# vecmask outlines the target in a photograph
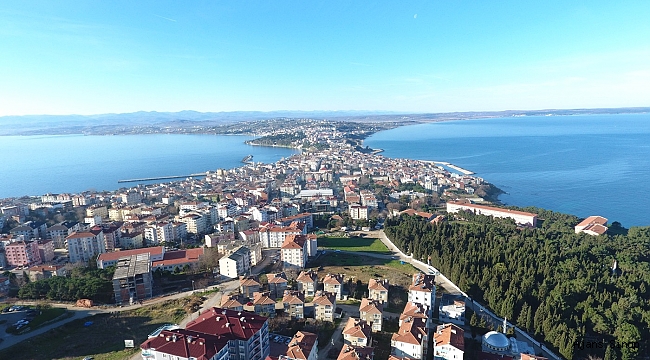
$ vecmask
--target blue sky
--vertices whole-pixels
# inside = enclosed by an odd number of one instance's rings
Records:
[[[0,115],[51,114],[89,114],[143,111],[332,110],[370,110],[412,112],[482,111],[489,110],[650,106],[650,3],[646,1],[378,1],[321,1],[110,1],[7,1],[0,3]]]

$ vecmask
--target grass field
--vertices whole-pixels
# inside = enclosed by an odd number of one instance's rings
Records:
[[[179,323],[195,305],[201,303],[201,298],[197,296],[190,296],[182,299],[172,300],[128,311],[111,314],[102,314],[87,318],[76,320],[43,334],[24,341],[0,352],[0,359],[11,358],[30,360],[35,359],[80,359],[86,356],[91,356],[96,360],[109,360],[128,359],[139,351],[138,345],[146,339],[148,334],[160,326],[167,323]],[[124,339],[135,340],[136,349],[124,349]],[[94,322],[89,326],[83,326],[88,321]]]
[[[335,250],[354,251],[368,252],[384,254],[392,254],[389,250],[379,239],[373,238],[366,238],[354,237],[350,238],[340,237],[320,237],[318,240],[318,247]]]

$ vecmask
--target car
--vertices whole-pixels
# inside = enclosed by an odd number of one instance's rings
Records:
[[[287,338],[284,343],[287,345],[289,345],[291,341],[291,338]]]
[[[338,253],[339,253],[342,251],[338,249],[336,250],[334,251]]]

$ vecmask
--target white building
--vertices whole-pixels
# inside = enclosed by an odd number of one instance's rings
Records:
[[[536,226],[537,220],[537,214],[507,209],[493,207],[457,201],[449,201],[447,204],[447,213],[455,213],[462,210],[469,211],[479,215],[490,216],[501,218],[512,218],[517,224],[531,226]]]
[[[244,275],[250,271],[251,267],[250,252],[248,248],[244,247],[240,247],[240,248],[231,254],[227,256],[223,257],[219,260],[220,274],[228,278],[233,279],[237,278],[241,275]]]
[[[426,357],[428,344],[428,333],[425,322],[422,318],[407,318],[402,323],[397,333],[393,334],[391,340],[391,354],[400,357],[407,357],[411,359],[425,359]]]
[[[356,204],[352,204],[349,207],[350,218],[357,220],[359,219],[363,220],[367,220],[368,218],[368,208],[367,206],[363,206]]]
[[[434,360],[463,360],[465,347],[464,346],[464,330],[461,328],[453,324],[438,325],[434,334],[433,333],[434,339],[433,343],[434,349]]]
[[[103,232],[100,231],[96,234],[89,232],[75,232],[66,237],[66,247],[68,251],[69,257],[71,263],[82,262],[87,262],[95,256],[106,252],[104,239],[103,236]]]
[[[149,245],[157,245],[163,243],[168,243],[173,241],[173,224],[165,222],[160,223],[154,223],[147,226],[144,231],[144,237]]]
[[[260,240],[264,248],[280,248],[283,244],[286,236],[291,235],[299,235],[304,233],[302,229],[295,227],[272,226],[270,227],[262,227],[259,231]]]
[[[306,237],[303,235],[290,235],[286,237],[281,249],[281,260],[284,268],[294,268],[303,269],[307,263],[308,253],[308,243]]]
[[[453,323],[457,325],[464,326],[465,324],[465,304],[464,300],[452,295],[447,294],[443,294],[440,302],[439,309],[439,318],[441,322],[446,323]]]
[[[436,295],[435,276],[433,275],[429,275],[418,272],[413,275],[412,283],[409,288],[408,301],[417,304],[423,305],[427,310],[429,319],[432,317],[433,309],[435,302]]]

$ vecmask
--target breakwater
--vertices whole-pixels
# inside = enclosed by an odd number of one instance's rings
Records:
[[[205,176],[208,174],[206,173],[194,173],[196,174],[184,175],[180,175],[162,176],[156,177],[140,178],[130,179],[118,180],[118,183],[141,182],[146,181],[164,180],[171,179],[176,179],[192,177],[198,177]]]

